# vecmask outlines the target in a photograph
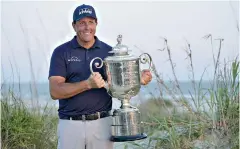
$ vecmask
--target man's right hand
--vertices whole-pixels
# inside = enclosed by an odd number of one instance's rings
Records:
[[[87,80],[88,82],[88,86],[89,84],[90,88],[101,88],[105,86],[105,82],[102,77],[100,73],[98,72],[94,72],[94,73],[90,75],[90,76]]]

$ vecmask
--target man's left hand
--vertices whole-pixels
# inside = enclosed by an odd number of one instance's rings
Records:
[[[147,85],[152,79],[152,75],[150,71],[151,70],[143,70],[141,73],[141,84],[143,85]]]

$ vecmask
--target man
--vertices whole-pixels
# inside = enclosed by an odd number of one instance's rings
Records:
[[[91,74],[89,66],[91,60],[96,57],[99,57],[103,59],[109,55],[109,51],[113,48],[98,39],[95,35],[97,23],[98,21],[93,7],[88,5],[81,5],[74,10],[72,26],[76,33],[73,39],[57,47],[52,54],[49,75],[50,94],[53,99],[59,100],[59,108],[58,113],[59,113],[58,136],[58,149],[113,149],[113,142],[110,141],[111,131],[111,124],[112,120],[109,112],[112,107],[112,99],[108,94],[104,87],[105,83],[104,79],[106,79],[103,68],[92,74]],[[146,84],[150,82],[152,77],[150,71],[143,71],[141,83]]]

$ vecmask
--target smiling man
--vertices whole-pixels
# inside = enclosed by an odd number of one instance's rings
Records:
[[[96,57],[104,58],[110,55],[108,52],[112,50],[112,47],[101,41],[95,36],[97,24],[98,21],[93,7],[88,5],[80,5],[75,10],[73,14],[73,19],[72,26],[76,33],[73,39],[57,47],[52,54],[49,72],[49,77],[50,93],[52,98],[59,101],[59,107],[58,111],[59,115],[58,133],[58,149],[113,149],[113,142],[110,141],[111,133],[111,126],[112,120],[109,112],[112,110],[112,99],[104,88],[106,77],[103,69],[99,69],[92,75],[90,71],[90,61]],[[151,81],[152,77],[150,71],[143,71],[141,79],[141,83],[145,85]]]

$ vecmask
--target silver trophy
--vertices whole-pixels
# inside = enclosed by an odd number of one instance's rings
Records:
[[[112,134],[111,141],[116,142],[120,142],[137,140],[146,138],[147,136],[143,131],[143,126],[141,122],[139,109],[130,105],[130,101],[131,97],[135,96],[139,93],[141,85],[140,81],[141,77],[140,63],[144,64],[149,63],[149,70],[152,64],[152,60],[150,55],[146,53],[143,54],[138,57],[128,54],[129,51],[127,46],[121,44],[122,38],[120,34],[117,39],[117,44],[109,53],[114,54],[105,58],[104,61],[101,58],[97,57],[93,59],[90,64],[90,69],[93,74],[93,63],[95,68],[101,68],[105,65],[105,72],[107,76],[107,81],[105,87],[108,91],[109,95],[120,100],[121,101],[121,105],[120,109],[114,109],[112,117],[113,117],[112,130]]]

